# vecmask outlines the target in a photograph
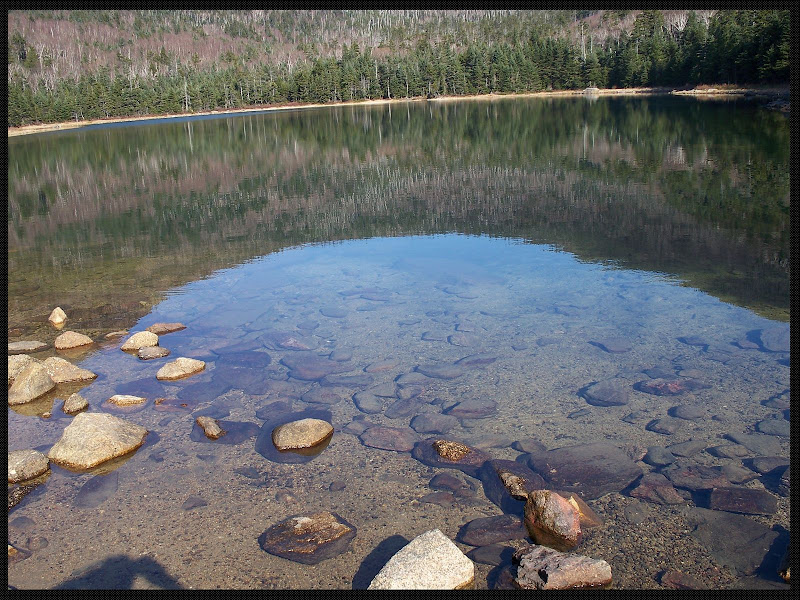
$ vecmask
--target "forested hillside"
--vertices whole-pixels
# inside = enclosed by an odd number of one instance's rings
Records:
[[[519,92],[596,87],[672,86],[715,84],[789,83],[789,11],[273,11],[150,11],[9,11],[8,16],[8,125],[15,126],[34,123],[201,111],[297,102],[332,102],[364,99]]]

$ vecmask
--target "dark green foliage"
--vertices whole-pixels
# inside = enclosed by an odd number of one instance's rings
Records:
[[[165,32],[202,31],[202,19],[217,20],[231,37],[252,39],[268,48],[263,32],[274,28],[287,37],[296,37],[307,58],[291,65],[254,62],[260,54],[252,45],[239,55],[226,48],[213,67],[200,68],[196,55],[185,65],[164,45],[148,54],[150,73],[134,74],[124,53],[118,50],[115,65],[41,85],[31,77],[47,67],[52,56],[44,52],[41,58],[20,32],[14,31],[8,41],[9,82],[8,105],[9,127],[41,122],[187,112],[294,102],[322,103],[365,99],[522,92],[546,89],[579,89],[586,87],[681,86],[702,83],[787,83],[789,79],[789,11],[719,11],[706,22],[691,12],[682,30],[667,26],[662,11],[638,12],[630,32],[590,46],[554,34],[582,15],[591,16],[591,11],[558,11],[525,30],[517,22],[503,17],[495,23],[484,21],[479,36],[461,27],[431,43],[427,30],[395,25],[387,44],[395,50],[381,58],[373,58],[373,48],[342,44],[340,59],[314,41],[311,19],[306,13],[270,12],[263,22],[239,19],[227,10],[200,14],[192,11],[138,11],[131,26],[134,36],[147,37]],[[71,11],[68,18],[79,23],[97,22],[120,26],[118,11]],[[605,11],[601,26],[625,19],[626,11]],[[500,41],[492,42],[492,27],[504,27]]]

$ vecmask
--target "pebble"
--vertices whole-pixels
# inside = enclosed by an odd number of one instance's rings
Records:
[[[184,502],[181,507],[182,510],[187,511],[197,508],[207,506],[208,502],[201,497],[194,495],[190,495]]]
[[[58,329],[62,328],[67,319],[67,315],[66,314],[61,307],[55,307],[48,318],[48,322]]]
[[[225,435],[226,433],[219,425],[216,420],[208,416],[199,416],[195,421],[197,425],[203,429],[204,433],[209,439],[215,440]]]

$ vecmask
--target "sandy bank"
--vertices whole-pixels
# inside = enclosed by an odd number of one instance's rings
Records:
[[[79,128],[93,125],[113,123],[145,121],[159,119],[182,118],[192,116],[203,116],[304,109],[335,106],[367,106],[408,102],[425,102],[425,97],[411,98],[364,100],[345,102],[320,104],[314,103],[288,103],[280,105],[261,106],[185,113],[112,118],[32,125],[8,128],[8,137],[30,134]],[[749,96],[771,100],[783,100],[788,111],[789,87],[761,88],[738,88],[730,86],[704,86],[690,89],[652,88],[592,89],[591,95],[598,96],[667,95],[665,94],[704,96]],[[586,93],[582,88],[578,90],[560,90],[504,94],[492,94],[465,96],[448,96],[432,98],[431,102],[450,102],[466,100],[488,100],[509,98],[582,96]]]

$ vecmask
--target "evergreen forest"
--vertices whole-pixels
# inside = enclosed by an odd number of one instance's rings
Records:
[[[323,103],[362,100],[526,92],[585,88],[682,87],[704,84],[789,84],[789,10],[657,11],[283,11],[10,11],[8,35],[8,127],[50,122],[180,113],[298,103]]]

